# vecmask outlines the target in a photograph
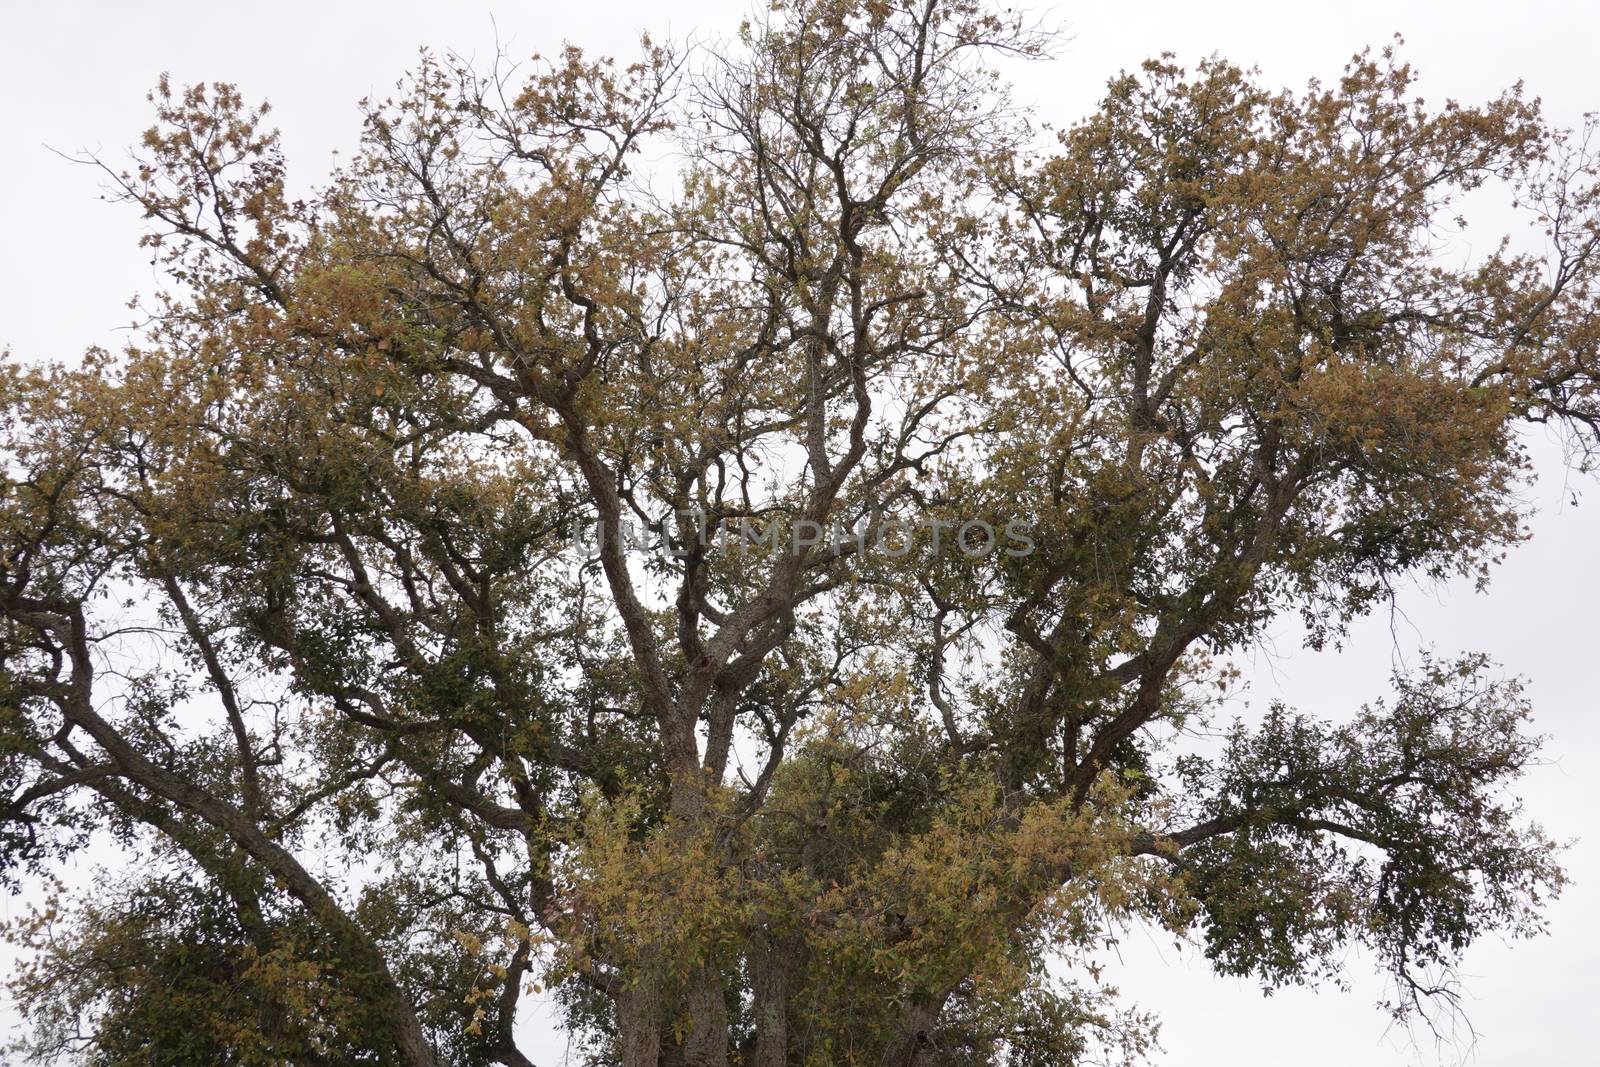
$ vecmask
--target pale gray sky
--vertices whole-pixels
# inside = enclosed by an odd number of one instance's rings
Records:
[[[729,36],[750,0],[672,0],[572,3],[411,3],[370,0],[243,4],[0,0],[0,345],[25,358],[72,358],[89,344],[117,345],[130,294],[155,289],[155,277],[135,243],[141,225],[134,212],[100,203],[95,175],[50,153],[93,148],[114,159],[149,123],[144,94],[163,70],[179,82],[231,80],[250,98],[270,98],[296,180],[312,186],[325,174],[334,149],[354,144],[357,98],[387,89],[424,44],[488,58],[499,40],[512,55],[552,51],[567,39],[591,51],[628,55],[639,27],[674,39]],[[1566,859],[1575,883],[1550,913],[1552,936],[1532,943],[1480,945],[1466,960],[1468,1009],[1479,1038],[1467,1061],[1489,1067],[1574,1067],[1595,1062],[1591,994],[1600,987],[1600,844],[1593,840],[1600,794],[1600,728],[1591,714],[1600,582],[1600,483],[1575,481],[1585,500],[1574,509],[1554,443],[1535,437],[1544,477],[1532,490],[1535,539],[1513,555],[1485,596],[1462,586],[1404,594],[1404,617],[1370,619],[1343,654],[1306,654],[1285,626],[1274,656],[1257,656],[1247,698],[1255,709],[1274,698],[1332,717],[1382,693],[1391,664],[1427,644],[1442,652],[1487,649],[1511,671],[1528,676],[1550,762],[1523,783],[1527,809],[1558,839],[1580,838]],[[1190,61],[1214,50],[1285,85],[1334,76],[1352,51],[1403,34],[1427,98],[1478,101],[1521,79],[1557,121],[1570,125],[1600,104],[1592,50],[1600,35],[1600,5],[1580,0],[1506,3],[1348,0],[1319,4],[1151,1],[1142,3],[1058,4],[1040,11],[1072,33],[1057,62],[1020,71],[1018,94],[1058,124],[1087,112],[1107,77],[1163,50]],[[1163,1014],[1164,1064],[1239,1067],[1454,1063],[1461,1050],[1394,1032],[1374,1005],[1382,990],[1362,960],[1351,960],[1350,990],[1289,991],[1264,1000],[1252,983],[1212,978],[1197,954],[1135,932],[1123,947],[1117,979],[1128,999]],[[529,1022],[546,1033],[532,1050],[542,1067],[560,1063],[562,1043],[545,1016]],[[0,1010],[0,1032],[15,1018]],[[1493,240],[1492,218],[1478,232]],[[16,906],[0,899],[0,918]]]

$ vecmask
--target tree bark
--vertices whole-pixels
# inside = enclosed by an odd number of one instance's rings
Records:
[[[711,967],[705,967],[692,976],[685,1000],[685,1008],[689,1016],[690,1028],[681,1049],[686,1067],[727,1067],[729,1060],[729,1026],[721,974]]]
[[[933,1049],[933,1034],[947,994],[912,1003],[907,1009],[900,1036],[886,1048],[882,1067],[917,1067],[928,1062],[929,1055]]]
[[[659,1067],[661,1052],[661,1022],[659,1006],[658,984],[653,977],[641,977],[633,984],[621,988],[614,997],[619,1039],[620,1067]]]
[[[749,958],[756,1038],[751,1067],[785,1067],[788,1053],[787,1013],[789,994],[789,974],[792,964],[792,954],[784,946],[768,942],[753,951]]]

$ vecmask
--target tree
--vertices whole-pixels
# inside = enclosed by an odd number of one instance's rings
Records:
[[[1355,57],[1337,84],[1277,93],[1220,59],[1186,72],[1166,57],[1112,82],[1100,109],[1045,149],[995,72],[996,56],[1042,56],[1050,39],[975,2],[798,0],[714,56],[645,44],[627,67],[566,51],[523,72],[426,55],[393,99],[365,103],[361,150],[314,198],[291,200],[276,135],[229,84],[156,90],[157,124],[112,184],[151,223],[147,244],[170,280],[137,344],[66,367],[5,367],[0,530],[0,762],[8,880],[35,879],[88,840],[113,840],[139,862],[11,932],[35,952],[14,986],[36,1025],[25,1051],[93,1063],[528,1064],[513,1030],[519,1000],[535,982],[557,991],[594,1062],[625,1064],[1049,1064],[1140,1057],[1154,1023],[1118,1008],[1088,958],[1109,925],[1143,920],[1197,936],[1217,969],[1275,985],[1325,978],[1359,944],[1391,973],[1401,1015],[1453,994],[1450,964],[1483,932],[1532,933],[1562,878],[1555,845],[1521,815],[1509,786],[1536,752],[1520,687],[1481,655],[1433,659],[1342,725],[1277,708],[1203,752],[1185,738],[1225,713],[1232,656],[1287,613],[1321,646],[1409,579],[1481,574],[1523,536],[1521,425],[1563,425],[1582,466],[1600,443],[1600,200],[1587,140],[1549,128],[1518,90],[1482,106],[1424,107],[1393,50]],[[1541,226],[1548,255],[1443,256],[1463,194],[1502,189]],[[1052,979],[1044,962],[1065,958],[1081,980]]]

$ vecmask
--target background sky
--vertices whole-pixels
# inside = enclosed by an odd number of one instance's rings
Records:
[[[284,137],[293,180],[308,188],[324,176],[336,150],[355,144],[358,98],[387,90],[425,44],[488,60],[499,44],[512,56],[553,51],[568,40],[592,52],[629,56],[639,28],[669,39],[713,42],[732,35],[750,0],[414,3],[381,0],[257,3],[0,1],[0,346],[25,359],[72,359],[88,345],[118,346],[128,319],[127,298],[157,288],[147,257],[134,246],[141,227],[135,212],[101,202],[97,176],[53,153],[95,150],[114,161],[150,122],[144,94],[164,70],[177,82],[233,80],[248,99],[268,98]],[[1246,665],[1251,683],[1238,709],[1245,716],[1276,699],[1333,719],[1382,694],[1392,666],[1415,662],[1419,649],[1489,651],[1511,672],[1528,677],[1548,760],[1522,783],[1527,811],[1558,839],[1576,840],[1566,859],[1574,883],[1550,912],[1551,935],[1534,943],[1481,943],[1465,961],[1466,1010],[1477,1037],[1458,1031],[1454,1043],[1396,1030],[1375,1004],[1384,991],[1364,959],[1351,958],[1348,989],[1294,990],[1265,998],[1251,982],[1213,978],[1196,952],[1135,930],[1126,937],[1112,971],[1126,998],[1163,1015],[1164,1064],[1173,1067],[1457,1063],[1566,1067],[1596,1062],[1592,996],[1600,987],[1600,732],[1593,714],[1600,586],[1600,483],[1565,473],[1557,443],[1540,434],[1530,439],[1542,476],[1528,491],[1535,538],[1513,554],[1485,595],[1457,585],[1404,591],[1398,613],[1367,620],[1342,652],[1306,653],[1287,624]],[[1017,71],[1018,95],[1058,125],[1090,111],[1107,77],[1163,51],[1187,63],[1213,52],[1261,70],[1266,82],[1299,87],[1313,75],[1332,80],[1351,53],[1402,34],[1428,100],[1482,101],[1521,79],[1556,121],[1571,125],[1600,104],[1593,43],[1600,38],[1600,6],[1591,2],[1340,2],[1145,2],[1059,5],[1036,10],[1068,33],[1057,60]],[[560,1064],[563,1042],[547,1009],[534,1002],[526,1024],[538,1033],[530,1050],[541,1067]],[[1475,230],[1488,247],[1502,221],[1485,215]],[[16,1019],[0,1006],[0,1034]],[[0,919],[19,906],[0,897]]]

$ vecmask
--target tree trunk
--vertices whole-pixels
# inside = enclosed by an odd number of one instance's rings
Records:
[[[779,944],[767,943],[755,948],[749,959],[756,1040],[751,1063],[753,1067],[786,1067],[788,1050],[787,1011],[789,995],[789,974],[792,963],[792,954]]]
[[[620,1049],[620,1067],[659,1067],[661,1052],[661,1022],[659,1006],[658,984],[654,977],[641,976],[636,983],[623,988],[616,994],[615,1003]]]
[[[916,1067],[927,1062],[930,1054],[933,1050],[933,1034],[946,997],[939,997],[915,1003],[907,1008],[901,1034],[886,1049],[882,1067]]]
[[[721,975],[709,966],[692,976],[685,1000],[685,1008],[689,1017],[689,1030],[682,1047],[683,1060],[687,1067],[727,1067],[729,1056],[728,1018]]]

